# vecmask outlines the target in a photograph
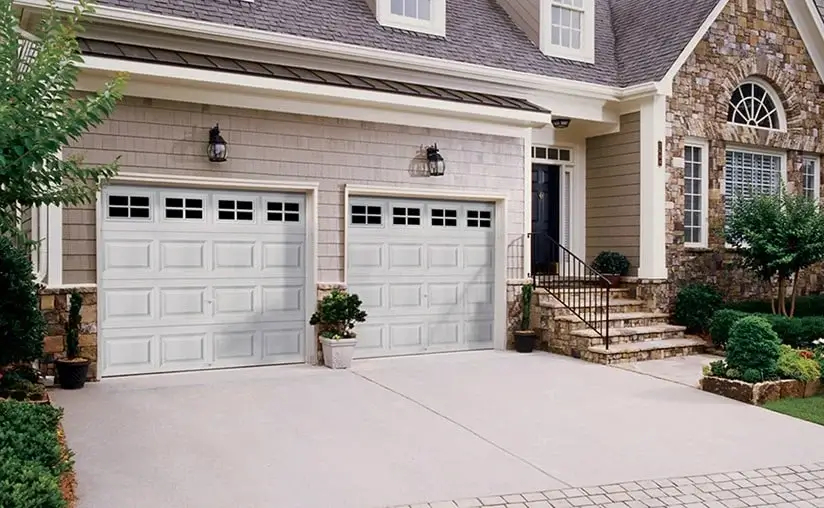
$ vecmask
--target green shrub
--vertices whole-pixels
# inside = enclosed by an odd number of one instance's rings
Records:
[[[719,347],[725,347],[728,341],[731,328],[738,320],[747,317],[747,313],[729,309],[723,309],[716,312],[712,317],[709,330],[712,342]]]
[[[821,376],[820,366],[818,361],[812,358],[806,358],[797,350],[787,345],[782,345],[777,365],[778,375],[783,379],[794,379],[799,381],[808,382],[819,379]]]
[[[748,316],[737,321],[732,327],[727,347],[726,361],[729,368],[736,369],[742,373],[742,379],[749,382],[754,378],[753,370],[763,379],[769,379],[775,377],[777,370],[777,363],[780,352],[780,339],[767,320],[758,316]]]
[[[49,405],[38,405],[10,401],[0,402],[0,508],[62,508],[66,506],[59,485],[60,477],[72,464],[65,458],[58,439],[57,430],[62,411]]]
[[[520,327],[520,331],[526,331],[530,329],[532,304],[533,286],[532,284],[525,284],[522,286],[521,299],[521,305],[522,311]]]
[[[726,377],[727,368],[726,364],[723,360],[720,360],[709,363],[709,367],[711,376],[720,377]]]
[[[740,377],[741,380],[748,383],[757,383],[765,381],[768,378],[759,370],[754,368],[750,368],[743,371],[743,373]]]
[[[354,337],[352,330],[356,323],[365,321],[367,313],[360,308],[362,303],[358,295],[344,292],[336,289],[326,296],[319,302],[317,310],[311,317],[309,325],[319,326],[321,335],[330,338],[347,338]]]
[[[628,274],[630,267],[630,263],[626,256],[618,252],[608,251],[604,251],[599,253],[593,262],[592,267],[602,274],[626,276]]]
[[[40,311],[36,285],[31,263],[23,250],[16,248],[8,238],[0,236],[0,366],[16,363],[30,362],[41,357],[43,349],[43,339],[46,329],[45,319]]]
[[[707,333],[712,317],[723,305],[723,298],[717,289],[707,284],[691,284],[682,288],[677,294],[673,317],[676,324],[686,326],[689,333]]]
[[[824,295],[797,296],[794,317],[824,316]],[[729,302],[725,304],[725,308],[742,311],[748,313],[773,314],[772,303],[768,300],[749,300],[747,301]]]

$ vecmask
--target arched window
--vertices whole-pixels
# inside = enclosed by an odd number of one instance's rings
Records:
[[[756,79],[748,79],[739,85],[733,92],[730,98],[727,117],[728,122],[736,124],[775,130],[781,129],[782,118],[783,114],[780,101],[770,87],[766,83]]]

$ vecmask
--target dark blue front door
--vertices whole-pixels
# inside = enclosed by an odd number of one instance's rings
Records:
[[[560,167],[555,165],[533,164],[532,179],[532,273],[537,274],[553,274],[557,272],[557,265],[559,258],[558,248],[549,239],[559,242],[560,204]]]

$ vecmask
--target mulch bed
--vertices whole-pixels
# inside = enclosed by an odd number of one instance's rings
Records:
[[[73,467],[61,476],[60,486],[63,496],[66,500],[69,508],[76,508],[77,504],[76,489],[76,476]],[[61,423],[58,427],[58,438],[62,448],[66,460],[72,460],[72,453],[66,444],[65,433]]]

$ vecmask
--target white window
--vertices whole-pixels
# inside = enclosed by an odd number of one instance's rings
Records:
[[[351,208],[351,224],[356,225],[365,225],[380,226],[382,223],[382,206],[352,205]]]
[[[594,0],[542,0],[541,7],[541,50],[548,55],[594,63]]]
[[[272,222],[300,222],[300,204],[296,202],[267,201],[267,221]]]
[[[393,207],[393,225],[408,225],[419,226],[421,223],[421,208],[417,207]]]
[[[457,227],[457,209],[432,208],[431,211],[431,226],[448,227]]]
[[[697,140],[689,140],[685,143],[684,154],[684,243],[688,246],[707,246],[708,232],[707,209],[708,181],[708,148],[705,142]]]
[[[218,219],[222,221],[231,221],[250,222],[254,221],[254,202],[249,200],[218,199]]]
[[[780,100],[770,85],[763,81],[755,78],[750,78],[741,83],[731,94],[728,106],[727,121],[734,124],[774,130],[782,130],[784,123],[783,119],[784,115]]]
[[[806,156],[803,159],[801,168],[802,172],[802,191],[806,197],[818,200],[820,196],[820,157]]]
[[[375,0],[376,15],[378,22],[385,26],[437,35],[445,37],[446,0]]]
[[[472,228],[492,228],[492,211],[476,210],[467,210],[467,227]]]
[[[572,154],[570,149],[541,146],[536,145],[532,147],[532,159],[555,161],[570,162],[572,159]]]
[[[203,220],[203,200],[199,198],[165,197],[165,218],[170,219]]]
[[[724,175],[725,212],[727,216],[731,213],[733,202],[737,199],[746,199],[759,194],[779,192],[784,173],[784,155],[748,151],[744,150],[731,149],[726,151],[726,161]]]
[[[107,216],[111,219],[151,219],[150,206],[150,198],[146,195],[116,195],[110,194],[108,198]]]

